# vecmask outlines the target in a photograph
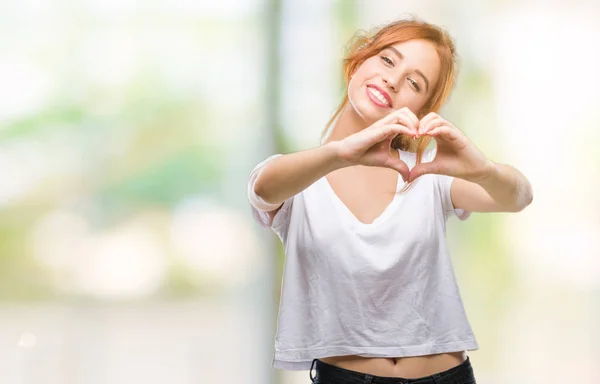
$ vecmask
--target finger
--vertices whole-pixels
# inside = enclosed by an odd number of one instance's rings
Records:
[[[449,140],[451,141],[456,139],[457,137],[455,134],[455,130],[447,125],[442,125],[437,127],[433,128],[426,133],[426,135],[437,138],[435,139],[438,140]]]
[[[424,127],[426,127],[429,122],[437,118],[441,118],[438,114],[434,112],[431,112],[421,119],[419,123],[420,133],[421,134]]]
[[[418,129],[419,121],[418,119],[411,110],[405,107],[388,115],[385,120],[384,124],[394,123],[398,123],[403,124],[413,130],[417,133]]]
[[[411,119],[408,115],[401,113],[397,114],[395,114],[391,117],[387,123],[390,124],[400,124],[405,126],[411,130],[416,136],[418,129],[418,127],[413,119]]]
[[[424,125],[421,125],[419,133],[421,135],[425,135],[429,131],[434,128],[438,127],[442,125],[446,125],[447,123],[446,119],[440,118],[436,118],[432,120],[431,120]]]
[[[396,135],[402,134],[410,136],[414,136],[414,132],[407,127],[403,125],[399,124],[388,124],[381,126],[373,127],[365,131],[366,136],[361,140],[362,142],[361,146],[371,147],[373,145],[384,142],[384,141],[393,139]]]
[[[387,124],[383,126],[382,125],[381,130],[385,136],[385,137],[389,137],[392,133],[399,134],[404,134],[410,136],[415,136],[415,131],[402,124]]]
[[[407,107],[402,108],[394,111],[390,114],[387,116],[394,116],[401,115],[405,116],[410,119],[411,122],[415,123],[415,124],[419,122],[418,118],[411,109]]]
[[[441,134],[443,130],[442,128],[443,128],[442,126],[438,126],[438,127],[433,128],[429,130],[426,134],[426,135],[433,136],[439,136],[440,132]]]
[[[430,136],[430,134],[433,130],[437,129],[446,125],[446,121],[442,119],[437,119],[429,122],[429,123],[421,133],[421,136]]]
[[[419,123],[420,127],[425,127],[428,122],[437,117],[437,114],[434,112],[430,112],[421,119]]]
[[[403,114],[409,118],[414,125],[417,130],[419,126],[419,120],[415,113],[410,109],[407,107],[405,107],[400,110]]]
[[[409,178],[409,182],[413,181],[417,178],[423,175],[428,174],[441,174],[441,168],[437,162],[433,161],[434,162],[429,162],[417,164],[410,172]]]
[[[411,172],[407,164],[403,161],[399,159],[394,157],[390,157],[383,166],[389,168],[393,169],[400,173],[404,182],[408,181],[410,177]]]

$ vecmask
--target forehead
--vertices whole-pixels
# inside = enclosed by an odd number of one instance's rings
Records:
[[[435,46],[431,41],[420,39],[416,39],[390,45],[403,55],[403,60],[410,66],[420,70],[434,82],[437,77],[441,66],[439,56]]]

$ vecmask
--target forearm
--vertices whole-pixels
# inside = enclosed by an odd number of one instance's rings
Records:
[[[482,186],[492,198],[507,211],[512,212],[517,212],[522,210],[532,202],[533,196],[532,186],[528,179],[517,169],[509,165],[491,162],[488,173],[476,183]]]
[[[281,203],[300,192],[325,175],[335,170],[347,166],[344,162],[339,159],[338,152],[338,142],[331,142],[322,146],[277,157],[271,160],[264,166],[255,182],[254,189],[256,195],[266,202],[276,204]]]

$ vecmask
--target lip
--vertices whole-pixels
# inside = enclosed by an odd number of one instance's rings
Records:
[[[372,84],[367,84],[367,88],[366,91],[370,99],[377,105],[384,108],[392,108],[392,101],[390,95],[381,88],[379,86]],[[389,106],[381,103],[378,99],[371,94],[368,90],[369,86],[379,91],[389,103]]]

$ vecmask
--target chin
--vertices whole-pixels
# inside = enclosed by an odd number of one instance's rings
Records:
[[[349,101],[351,107],[353,112],[366,123],[370,125],[384,117],[392,111],[391,108],[387,111],[380,109],[373,105],[370,100],[359,100],[358,103],[351,101]]]

